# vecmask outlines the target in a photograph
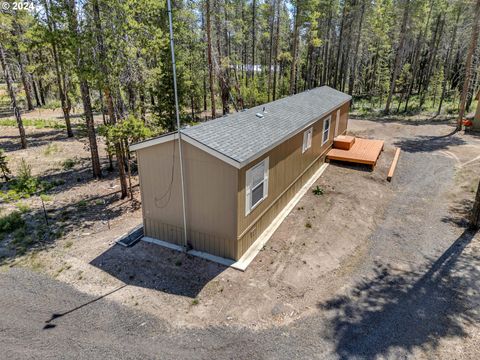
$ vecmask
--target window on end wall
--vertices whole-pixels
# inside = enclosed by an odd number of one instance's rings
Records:
[[[331,117],[329,117],[325,119],[323,123],[323,130],[322,141],[322,145],[324,144],[328,141],[329,137],[330,125],[331,121]]]
[[[245,215],[247,215],[259,204],[267,197],[268,193],[268,183],[269,161],[268,157],[250,169],[246,173],[246,204]]]
[[[313,128],[310,128],[304,132],[303,140],[302,153],[303,153],[311,147],[312,142]]]

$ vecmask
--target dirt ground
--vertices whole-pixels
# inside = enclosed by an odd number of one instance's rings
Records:
[[[321,303],[327,302],[335,295],[350,291],[364,276],[371,275],[376,261],[392,259],[392,266],[399,271],[408,271],[426,256],[435,256],[437,248],[432,243],[410,244],[395,243],[393,247],[383,247],[375,242],[381,223],[385,232],[391,231],[402,216],[418,217],[418,227],[428,227],[428,217],[436,214],[427,213],[417,194],[405,199],[404,209],[415,203],[414,211],[406,214],[388,214],[390,203],[399,192],[407,191],[396,183],[402,178],[402,184],[413,182],[425,185],[425,193],[432,187],[449,185],[435,200],[448,207],[448,222],[455,233],[461,234],[466,212],[471,205],[480,173],[480,138],[464,134],[442,137],[452,132],[453,127],[446,123],[411,123],[350,120],[349,133],[357,136],[385,140],[385,148],[374,171],[362,167],[332,163],[314,186],[318,185],[326,191],[321,197],[308,192],[288,216],[246,271],[242,272],[150,244],[141,242],[129,249],[113,244],[116,238],[142,222],[137,189],[134,202],[119,200],[118,194],[108,195],[119,189],[113,174],[100,181],[89,180],[87,138],[66,139],[60,130],[26,129],[31,145],[28,150],[17,150],[15,128],[0,127],[0,146],[6,150],[14,171],[21,157],[31,163],[34,173],[45,178],[58,177],[65,180],[65,184],[54,189],[52,201],[46,204],[54,226],[61,226],[64,232],[62,237],[33,252],[10,259],[6,266],[28,267],[72,285],[81,292],[95,296],[114,291],[108,298],[114,302],[146,312],[178,328],[200,328],[208,326],[243,326],[253,329],[263,329],[291,324],[317,313]],[[398,168],[392,183],[386,182],[386,175],[397,146],[403,149]],[[448,183],[449,173],[429,173],[429,164],[436,159],[447,162],[446,171],[454,174],[452,183]],[[68,158],[76,159],[74,169],[64,170],[60,164]],[[23,200],[29,203],[33,212],[41,211],[39,199]],[[51,154],[42,156],[53,143],[58,149]],[[87,207],[77,207],[78,201],[90,200]],[[15,204],[1,204],[4,209],[11,211]],[[61,217],[66,208],[69,212],[68,220]],[[436,178],[433,182],[425,183],[425,177]],[[108,164],[102,152],[104,168]],[[427,155],[418,159],[424,151]]]

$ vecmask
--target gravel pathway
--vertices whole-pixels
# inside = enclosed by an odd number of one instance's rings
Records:
[[[341,294],[333,294],[329,301],[319,304],[316,314],[286,326],[257,331],[233,326],[175,329],[153,317],[114,303],[105,298],[96,299],[79,292],[70,286],[25,269],[12,268],[0,273],[0,357],[11,359],[43,358],[112,359],[143,359],[147,358],[170,359],[186,358],[203,359],[282,359],[305,358],[331,359],[420,358],[477,359],[478,355],[480,309],[480,263],[478,239],[471,233],[448,222],[448,210],[445,206],[445,195],[454,184],[454,159],[444,156],[435,149],[422,150],[413,144],[405,143],[393,184],[396,194],[369,240],[368,252],[357,273]]]

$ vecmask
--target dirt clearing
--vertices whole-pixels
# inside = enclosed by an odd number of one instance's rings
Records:
[[[460,227],[473,195],[472,191],[479,176],[480,140],[470,135],[441,136],[452,132],[449,124],[411,124],[372,122],[364,120],[351,120],[348,133],[359,136],[385,140],[385,148],[373,173],[366,167],[332,163],[313,187],[319,186],[323,191],[323,195],[315,195],[309,190],[244,273],[180,253],[142,242],[131,248],[115,246],[112,240],[142,222],[138,202],[121,202],[113,195],[107,195],[116,189],[116,181],[109,179],[94,182],[88,180],[87,154],[83,140],[64,140],[49,131],[36,130],[42,148],[9,152],[11,158],[29,157],[55,143],[63,149],[47,160],[33,163],[35,174],[48,174],[65,158],[76,156],[82,159],[76,166],[85,166],[85,177],[73,185],[67,171],[62,175],[67,179],[65,187],[59,187],[49,208],[67,206],[88,196],[104,196],[105,201],[91,202],[87,211],[74,211],[64,235],[42,250],[28,254],[15,260],[16,266],[29,266],[70,284],[86,294],[100,295],[125,284],[129,285],[109,296],[111,300],[149,313],[177,327],[202,327],[212,325],[241,325],[257,329],[288,324],[319,312],[318,304],[326,302],[335,295],[350,291],[361,278],[373,274],[379,262],[386,263],[404,271],[423,263],[426,256],[436,256],[452,239],[434,241],[439,234],[432,230],[440,220],[455,234],[463,231]],[[429,238],[420,242],[408,236],[402,241],[397,228],[409,220],[426,229],[421,235]],[[386,177],[397,146],[403,149],[392,183],[387,182]],[[392,200],[404,198],[400,207],[405,208],[405,213],[390,213]],[[437,211],[429,211],[437,202],[442,204]],[[384,232],[390,232],[391,241],[384,241]]]

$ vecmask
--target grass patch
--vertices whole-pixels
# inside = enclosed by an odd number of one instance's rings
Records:
[[[81,201],[77,202],[76,206],[80,208],[84,208],[87,207],[88,203],[87,200],[79,200]]]
[[[60,150],[58,145],[54,143],[52,143],[48,145],[47,146],[43,151],[44,155],[48,156],[56,153]]]
[[[34,127],[38,129],[50,128],[57,129],[65,129],[66,125],[61,121],[56,120],[36,119],[23,119],[23,125],[28,127],[29,126]],[[6,119],[0,119],[0,126],[12,126],[17,127],[16,119]]]
[[[30,209],[29,205],[23,202],[20,202],[15,205],[19,211],[23,214],[24,213],[26,213],[30,211]]]
[[[311,222],[307,221],[305,224],[305,227],[308,228],[312,228],[312,226]]]
[[[195,306],[199,304],[199,300],[197,299],[193,299],[191,302],[192,305]]]
[[[61,107],[61,101],[56,99],[52,99],[48,101],[47,102],[46,104],[41,106],[41,108],[46,109],[53,110],[60,109]]]
[[[53,200],[53,197],[51,195],[43,194],[44,193],[40,194],[40,198],[45,202],[48,202]]]
[[[62,166],[64,170],[69,170],[73,168],[77,162],[75,159],[69,159],[71,158],[67,159],[62,162]]]

